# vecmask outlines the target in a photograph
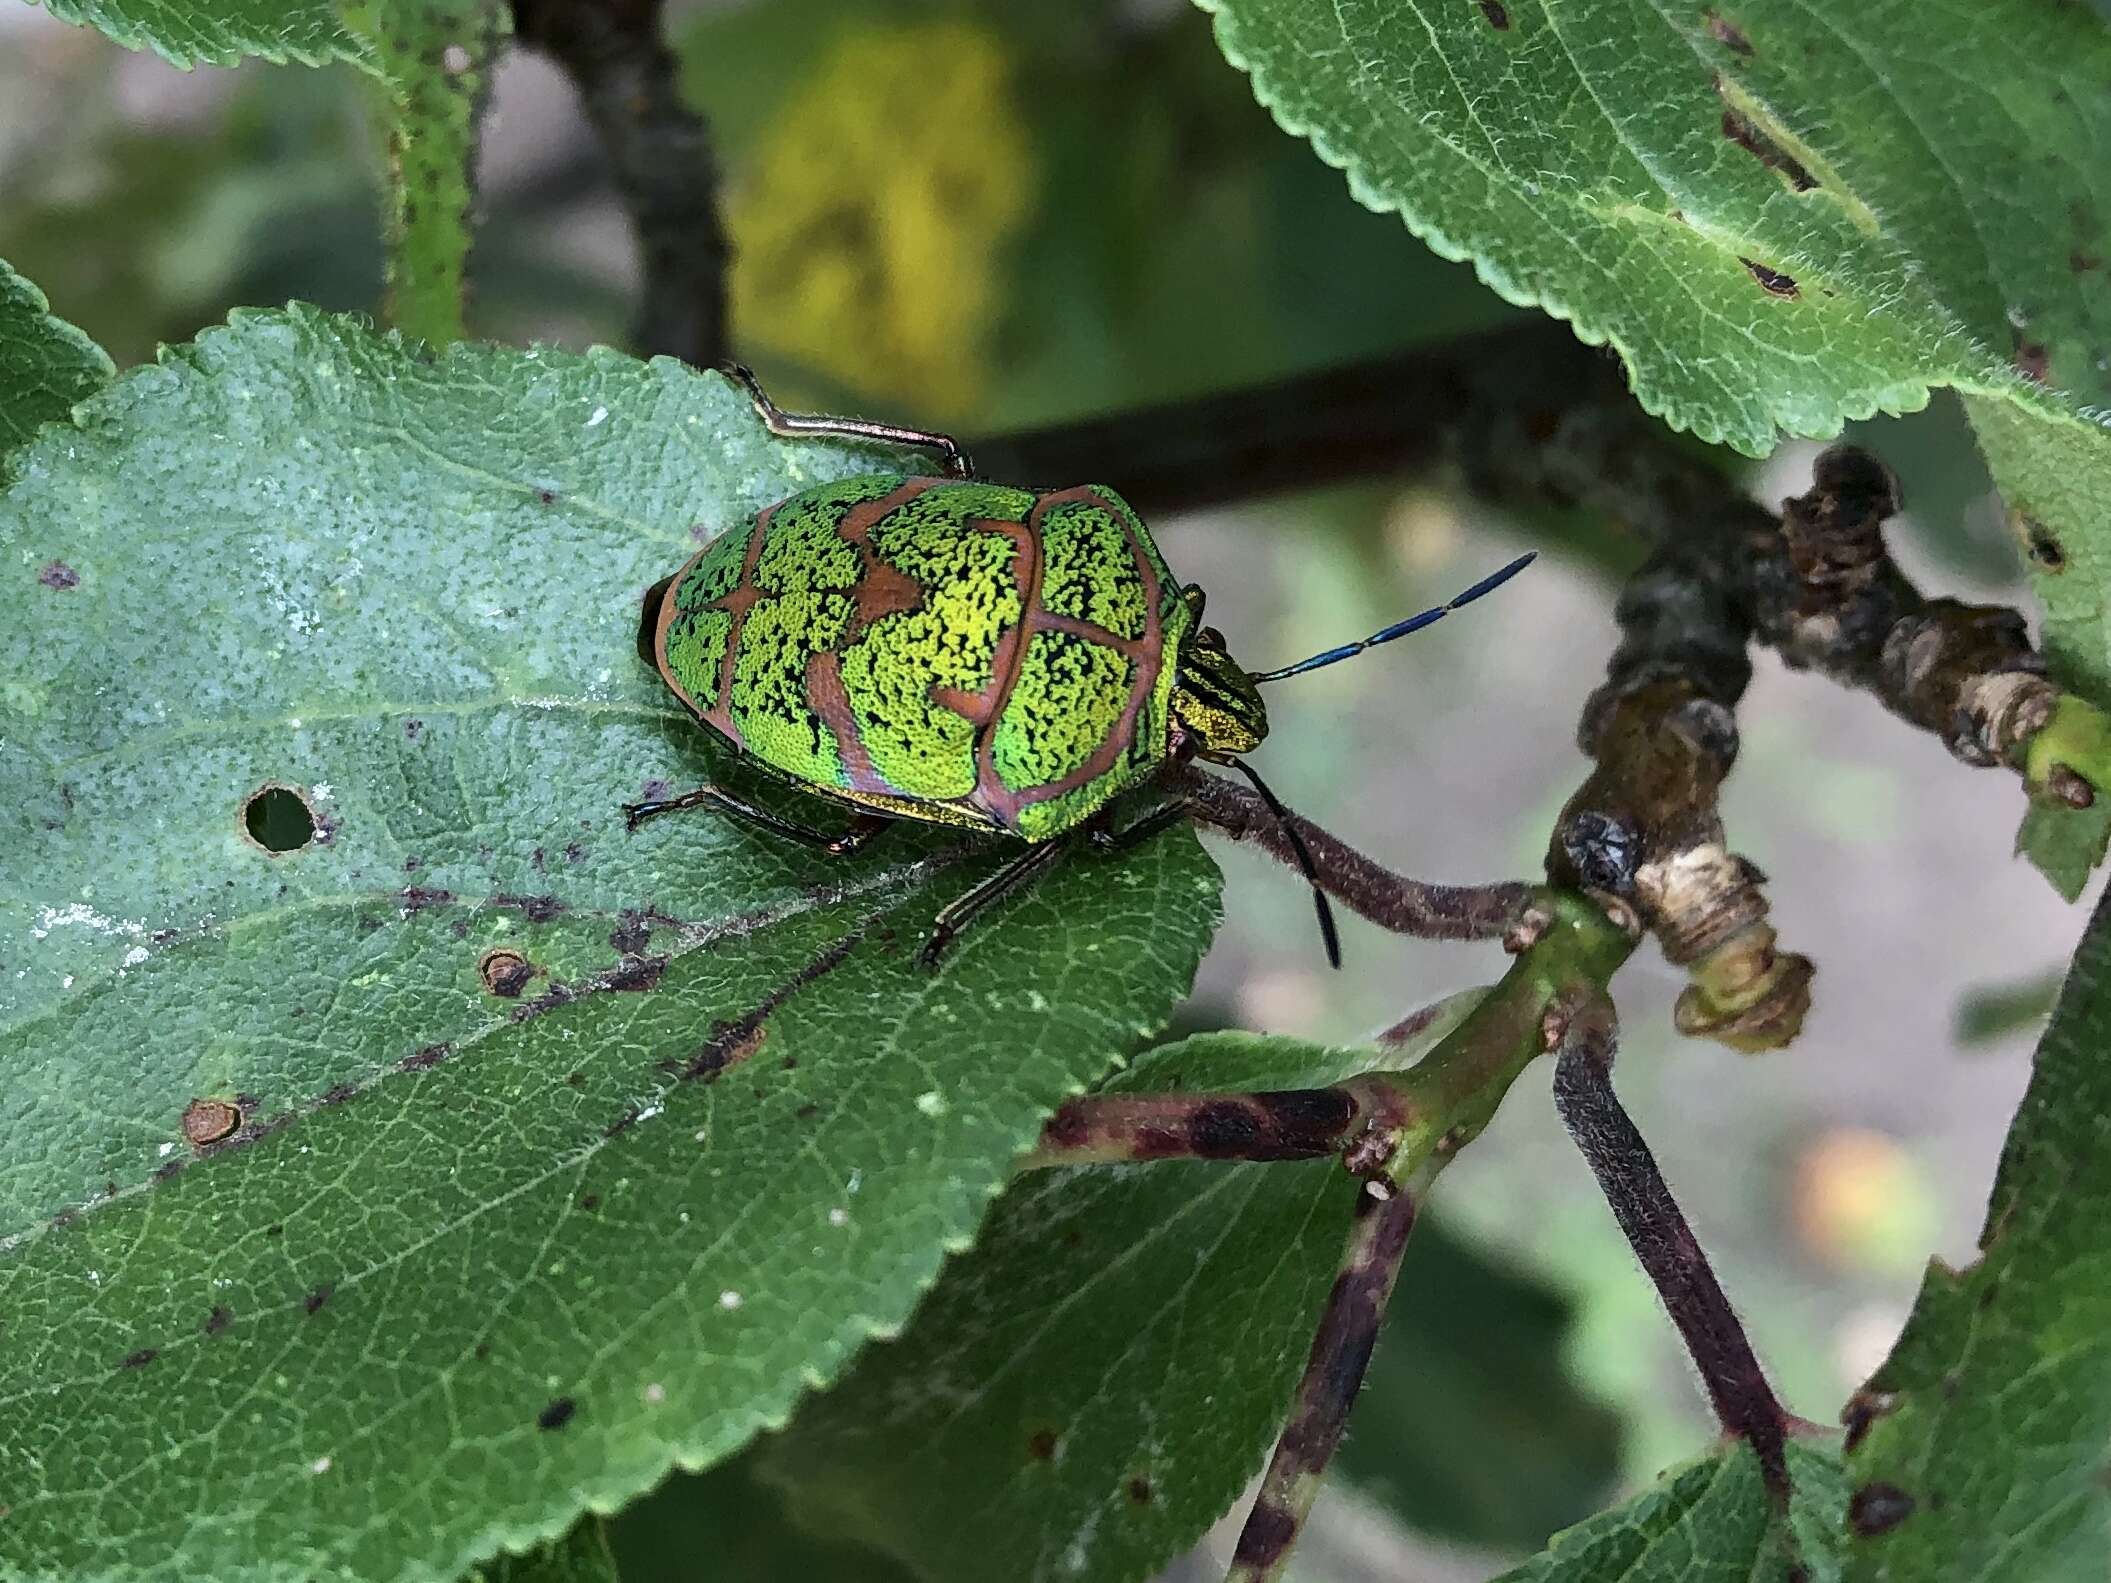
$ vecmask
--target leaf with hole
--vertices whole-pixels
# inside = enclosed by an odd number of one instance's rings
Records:
[[[892,454],[771,438],[725,380],[609,353],[422,348],[307,309],[245,316],[119,381],[24,449],[1,505],[0,1058],[10,1144],[0,1155],[1,1577],[453,1576],[476,1558],[550,1537],[686,1466],[722,1459],[836,1372],[867,1337],[899,1328],[948,1249],[965,1245],[1044,1113],[1155,1030],[1185,988],[1217,914],[1216,872],[1184,829],[1114,858],[1078,858],[965,938],[935,978],[911,961],[938,907],[1011,854],[969,835],[898,827],[859,858],[836,860],[701,813],[624,832],[619,805],[654,788],[741,775],[635,654],[640,596],[705,538],[807,483],[892,461]],[[64,592],[35,578],[53,557],[79,573]]]

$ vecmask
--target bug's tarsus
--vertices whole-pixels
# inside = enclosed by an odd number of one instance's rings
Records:
[[[768,396],[751,370],[739,363],[721,364],[721,371],[744,386],[766,427],[779,437],[839,437],[932,450],[943,457],[946,474],[963,480],[973,476],[970,458],[955,439],[944,434],[853,418],[783,412]]]
[[[1159,807],[1117,830],[1108,823],[1096,820],[1088,829],[1088,836],[1095,848],[1109,854],[1125,851],[1137,846],[1163,830],[1183,821],[1189,813],[1184,803],[1175,801]]]
[[[894,822],[876,815],[858,815],[840,832],[830,832],[794,821],[765,810],[709,782],[679,796],[624,804],[626,830],[634,832],[640,824],[657,817],[706,805],[757,827],[794,840],[828,854],[839,856],[852,854]]]
[[[1385,627],[1364,640],[1339,646],[1277,670],[1251,675],[1250,680],[1256,684],[1273,682],[1338,663],[1374,647],[1418,631],[1489,593],[1519,573],[1536,558],[1537,551],[1520,556],[1496,572],[1482,579],[1447,602]]]
[[[1041,873],[1069,851],[1073,843],[1066,838],[1030,845],[1022,852],[948,904],[936,915],[931,932],[918,954],[918,964],[928,970],[935,970],[956,938],[989,908],[1032,883]]]
[[[1343,965],[1337,929],[1330,902],[1320,883],[1316,864],[1290,812],[1250,765],[1242,759],[1232,755],[1216,756],[1205,755],[1212,762],[1225,764],[1237,770],[1249,781],[1279,822],[1311,887],[1320,930],[1330,966],[1338,970]]]

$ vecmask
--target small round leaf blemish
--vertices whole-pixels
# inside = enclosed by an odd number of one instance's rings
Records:
[[[534,975],[534,967],[521,952],[509,947],[498,947],[484,953],[478,964],[479,975],[487,993],[506,998],[518,998]]]
[[[200,1098],[191,1100],[182,1114],[181,1125],[185,1139],[195,1147],[203,1147],[224,1140],[240,1127],[243,1118],[239,1109],[223,1100]]]
[[[315,840],[316,823],[312,806],[298,790],[280,783],[266,782],[245,800],[242,810],[243,833],[255,845],[273,856],[300,850]]]
[[[577,1404],[572,1397],[559,1397],[547,1404],[538,1415],[536,1421],[538,1428],[547,1431],[559,1429],[571,1419],[576,1411]]]

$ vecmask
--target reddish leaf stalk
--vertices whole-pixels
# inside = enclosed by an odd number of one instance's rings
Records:
[[[1789,1501],[1789,1479],[1785,1450],[1788,1421],[1738,1320],[1691,1228],[1673,1198],[1650,1149],[1617,1098],[1609,1079],[1616,1044],[1612,1003],[1598,990],[1571,994],[1553,1013],[1560,1036],[1553,1090],[1558,1113],[1589,1164],[1621,1228],[1687,1346],[1722,1427],[1754,1447],[1768,1492],[1782,1510]]]
[[[1374,1181],[1358,1196],[1347,1247],[1320,1321],[1288,1420],[1273,1453],[1254,1505],[1241,1532],[1226,1583],[1266,1583],[1278,1577],[1313,1503],[1363,1380],[1398,1277],[1417,1211],[1418,1193],[1397,1189],[1378,1197]]]
[[[1339,1153],[1376,1128],[1396,1136],[1407,1116],[1392,1088],[1378,1078],[1362,1078],[1331,1087],[1246,1093],[1115,1093],[1080,1096],[1065,1102],[1047,1123],[1038,1146],[1020,1162],[1023,1169],[1176,1159],[1272,1161],[1321,1158]]]

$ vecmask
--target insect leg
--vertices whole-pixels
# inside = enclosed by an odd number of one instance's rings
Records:
[[[623,805],[627,829],[633,831],[647,819],[706,805],[751,824],[834,855],[846,855],[856,851],[892,821],[876,815],[856,815],[842,832],[832,833],[785,818],[758,807],[711,783],[678,796]]]
[[[1029,885],[1071,848],[1071,841],[1055,840],[1033,845],[947,905],[937,915],[931,932],[919,954],[919,963],[927,969],[935,969],[954,940],[983,913],[1007,897]]]
[[[1188,813],[1186,804],[1176,801],[1165,804],[1118,830],[1096,824],[1091,828],[1089,837],[1097,849],[1106,854],[1118,853],[1136,846],[1184,819]]]
[[[722,364],[720,370],[744,386],[768,430],[779,437],[829,437],[850,438],[931,450],[943,456],[947,474],[959,478],[971,477],[971,461],[956,440],[947,435],[852,418],[782,412],[765,393],[753,373],[741,364]]]

